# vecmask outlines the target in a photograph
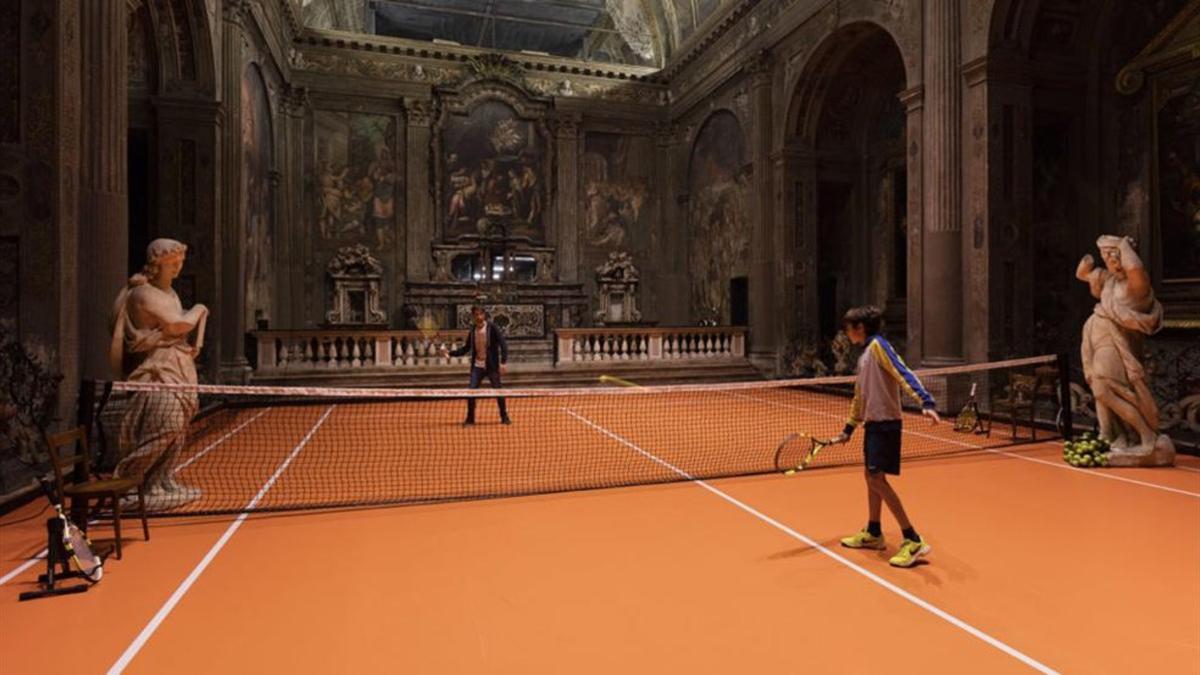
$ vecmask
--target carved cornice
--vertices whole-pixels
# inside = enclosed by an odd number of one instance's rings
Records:
[[[701,56],[709,52],[711,47],[741,21],[755,6],[759,4],[760,0],[742,0],[729,10],[720,20],[701,36],[694,36],[689,40],[690,44],[685,43],[686,50],[666,67],[661,73],[663,78],[667,81],[673,80],[681,71]]]
[[[486,80],[468,70],[465,58],[439,62],[428,55],[420,63],[391,52],[367,55],[344,49],[306,49],[301,45],[292,61],[292,68],[314,73],[359,77],[425,85],[462,88],[478,82],[504,82],[533,95],[547,100],[553,98],[587,98],[656,106],[664,104],[665,87],[648,81],[633,81],[629,78],[603,79],[593,75],[584,76],[580,74],[567,78],[547,71],[551,69],[540,66],[532,71],[528,64],[505,58],[516,70]]]
[[[498,54],[491,50],[467,46],[435,44],[421,41],[320,29],[307,28],[304,35],[296,40],[297,44],[351,51],[361,51],[446,62],[456,68],[461,68],[468,59]],[[662,79],[654,68],[597,63],[546,56],[506,54],[502,57],[527,73],[542,72],[591,77],[640,83],[663,83]]]
[[[1144,84],[1147,74],[1164,70],[1184,62],[1200,58],[1200,27],[1188,30],[1193,22],[1200,26],[1200,1],[1194,1],[1186,5],[1142,50],[1133,60],[1119,71],[1116,80],[1116,88],[1121,94],[1130,95],[1137,93]]]

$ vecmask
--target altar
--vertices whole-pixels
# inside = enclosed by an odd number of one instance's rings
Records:
[[[555,250],[537,244],[526,238],[514,238],[498,234],[491,236],[467,236],[450,243],[432,245],[434,268],[430,282],[409,282],[406,287],[404,310],[406,324],[413,328],[422,317],[431,316],[437,325],[450,329],[466,329],[473,325],[470,308],[480,303],[510,339],[548,339],[557,328],[570,328],[582,326],[590,303],[580,283],[561,283],[555,279]]]

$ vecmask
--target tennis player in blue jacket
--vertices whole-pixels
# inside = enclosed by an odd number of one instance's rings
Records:
[[[865,426],[864,454],[865,474],[868,491],[869,516],[867,527],[858,533],[840,540],[845,547],[882,550],[886,547],[880,526],[881,502],[885,502],[901,526],[904,539],[898,552],[889,561],[893,566],[910,567],[921,557],[928,554],[930,547],[914,529],[895,490],[887,481],[886,474],[900,475],[902,432],[901,391],[921,403],[923,414],[936,424],[940,421],[934,400],[881,333],[882,312],[877,306],[851,308],[843,317],[843,328],[852,343],[867,346],[858,361],[855,392],[848,421],[843,431],[833,442],[846,443],[860,424]]]

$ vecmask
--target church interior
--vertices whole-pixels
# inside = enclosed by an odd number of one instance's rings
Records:
[[[1091,255],[1102,270],[1113,250],[1144,266],[1149,317],[1127,336],[1154,426],[1187,464],[1200,452],[1200,0],[55,0],[8,0],[0,3],[0,339],[6,360],[19,353],[56,376],[49,432],[67,429],[100,386],[124,379],[115,331],[128,290],[172,240],[187,248],[170,286],[182,311],[202,306],[189,325],[195,372],[191,385],[437,389],[466,387],[471,357],[446,355],[473,336],[476,306],[503,332],[506,388],[597,386],[597,382],[698,385],[854,375],[858,351],[843,331],[847,309],[877,306],[891,347],[915,371],[1049,356],[1065,377],[1042,427],[1062,430],[1064,409],[1077,430],[1106,430],[1089,367],[1088,324],[1115,303],[1080,259]],[[0,456],[0,494],[29,494],[29,472]],[[944,394],[957,413],[967,389],[945,385]],[[1173,490],[1200,498],[1200,486],[1174,482]],[[1195,574],[1180,573],[1193,597],[1200,592]],[[522,399],[508,401],[521,425]],[[1193,611],[1178,626],[1200,625]]]

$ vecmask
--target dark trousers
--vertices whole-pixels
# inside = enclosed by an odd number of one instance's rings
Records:
[[[482,380],[486,375],[492,387],[497,389],[501,388],[501,380],[499,371],[490,371],[472,365],[470,375],[469,389],[479,389]],[[467,404],[467,421],[473,422],[475,418],[475,410],[477,399],[473,397],[468,399]],[[504,397],[498,397],[498,406],[501,419],[507,419],[506,403]]]

